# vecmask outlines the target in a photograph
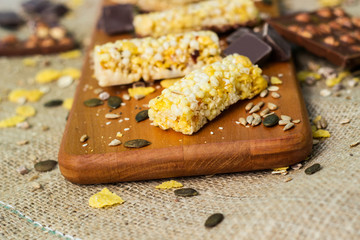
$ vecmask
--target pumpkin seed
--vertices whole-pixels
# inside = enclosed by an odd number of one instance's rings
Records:
[[[268,95],[268,90],[266,89],[264,90],[260,93],[260,97],[264,98],[265,97]]]
[[[283,129],[283,131],[286,131],[292,128],[292,126],[293,128],[295,124],[291,122],[287,123]]]
[[[63,100],[59,99],[54,99],[56,100],[51,100],[45,103],[44,106],[45,107],[54,107],[61,106],[63,104]]]
[[[194,189],[190,188],[183,188],[181,189],[176,189],[174,192],[175,195],[178,196],[183,197],[187,197],[196,196],[200,194]]]
[[[280,94],[276,92],[272,92],[271,95],[273,98],[277,99],[281,97],[281,95]]]
[[[269,115],[263,119],[263,122],[264,126],[269,127],[271,127],[277,125],[279,121],[279,117],[275,114],[270,114],[272,115]]]
[[[244,126],[246,126],[247,122],[245,118],[241,117],[240,119],[239,117],[239,122]]]
[[[317,172],[321,169],[321,165],[317,163],[311,166],[306,169],[305,168],[305,172],[307,175],[311,175]]]
[[[253,102],[248,103],[245,107],[245,111],[250,111],[248,110],[252,109],[253,105],[254,106]]]
[[[135,140],[130,140],[124,143],[124,146],[130,148],[141,148],[147,146],[151,144],[152,143],[148,141],[143,139],[133,139]]]
[[[108,103],[107,103],[110,108],[115,109],[119,108],[122,102],[122,99],[120,97],[114,96],[110,96],[108,99]]]
[[[149,115],[148,117],[148,110],[142,110],[144,111],[140,111],[136,116],[135,119],[137,122],[141,122],[142,121],[148,119]]]
[[[94,107],[99,106],[104,104],[105,103],[101,100],[96,98],[91,98],[93,99],[89,99],[85,101],[84,100],[84,105],[88,107]]]
[[[35,170],[39,172],[46,172],[51,170],[57,165],[57,161],[51,160],[47,160],[39,162],[34,165]]]
[[[209,217],[208,218],[205,223],[205,227],[211,228],[214,227],[223,221],[224,217],[224,215],[220,213],[217,213],[213,214]]]
[[[273,111],[277,109],[279,107],[277,105],[270,102],[268,104],[268,108]]]

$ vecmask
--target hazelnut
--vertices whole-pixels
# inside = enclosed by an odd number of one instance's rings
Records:
[[[296,21],[303,22],[308,22],[310,21],[310,17],[309,14],[305,13],[302,13],[298,14],[295,18]]]
[[[336,19],[336,22],[341,25],[349,28],[352,28],[353,26],[351,21],[350,18],[346,17],[340,17]]]
[[[323,9],[319,9],[317,12],[318,15],[324,18],[330,18],[332,15],[331,11],[329,10],[331,9],[325,8],[321,8]]]
[[[40,44],[40,46],[45,48],[54,46],[55,44],[55,40],[51,39],[52,38],[49,38],[42,40]]]
[[[352,19],[352,23],[357,27],[360,27],[360,17],[353,17]]]
[[[14,35],[9,35],[5,36],[3,39],[2,37],[2,42],[6,45],[13,45],[17,43],[18,41],[17,37]]]
[[[312,38],[313,37],[313,33],[312,35],[309,31],[304,31],[306,30],[302,31],[298,32],[300,33],[297,33],[303,37],[308,38]]]
[[[360,52],[360,46],[358,45],[354,45],[350,47],[353,51],[355,51]]]
[[[323,40],[325,44],[332,46],[338,46],[339,44],[339,42],[335,40],[336,39],[332,36],[329,36],[327,37]]]
[[[328,25],[324,23],[323,23],[319,25],[317,30],[321,33],[319,34],[330,34],[331,32],[331,27]]]
[[[340,24],[334,21],[333,21],[329,23],[329,25],[332,29],[339,30],[342,28]]]
[[[355,43],[355,39],[348,35],[343,35],[340,37],[340,41],[351,44]]]
[[[289,27],[288,25],[288,30],[294,32],[298,32],[300,29],[300,27],[296,25],[290,25]]]
[[[56,27],[50,28],[50,36],[55,39],[58,40],[59,40],[65,37],[66,33],[66,30],[63,28],[58,26]]]
[[[344,10],[338,7],[339,8],[335,8],[333,11],[336,16],[341,17],[345,16],[345,14]]]
[[[64,46],[65,45],[69,45],[73,43],[73,40],[71,38],[67,37],[64,38],[59,41],[59,45]]]
[[[305,28],[305,30],[310,32],[312,35],[316,35],[317,31],[316,27],[313,25],[306,25]]]
[[[25,43],[25,47],[28,48],[35,48],[37,45],[37,41],[32,40],[28,39]]]
[[[36,36],[40,38],[44,38],[48,37],[49,33],[49,28],[46,26],[42,25],[38,25],[37,27],[36,25]]]
[[[35,42],[39,40],[37,36],[35,35],[30,35],[28,39],[28,41],[35,41]]]

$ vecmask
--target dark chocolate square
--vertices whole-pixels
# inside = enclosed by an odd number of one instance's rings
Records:
[[[106,6],[103,8],[102,17],[100,21],[103,21],[100,25],[105,32],[110,35],[118,34],[123,33],[130,32],[134,30],[133,21],[133,13],[134,9],[133,5],[127,4],[118,4],[116,5]]]
[[[290,60],[291,56],[291,47],[289,43],[283,38],[280,35],[274,28],[267,24],[265,24],[265,26],[263,30],[263,35],[264,41],[270,45],[272,47],[273,51],[271,55],[272,59],[276,61],[286,61]]]

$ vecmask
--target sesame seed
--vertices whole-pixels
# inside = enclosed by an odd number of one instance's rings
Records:
[[[131,129],[129,128],[125,128],[124,131],[129,131]]]

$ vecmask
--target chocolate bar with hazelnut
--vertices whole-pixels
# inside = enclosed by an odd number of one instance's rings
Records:
[[[292,42],[305,48],[310,52],[318,56],[323,57],[335,64],[345,68],[353,68],[360,65],[360,17],[351,17],[340,7],[335,8],[322,8],[312,12],[301,12],[276,18],[270,19],[268,21],[284,38]]]

